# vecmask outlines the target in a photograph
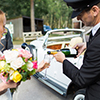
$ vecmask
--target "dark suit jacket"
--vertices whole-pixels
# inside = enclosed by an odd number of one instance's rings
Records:
[[[63,63],[63,73],[69,77],[75,84],[82,88],[86,88],[86,95],[85,100],[100,100],[100,29],[99,29],[94,36],[90,42],[88,42],[87,49],[84,56],[83,65],[82,65],[80,70],[79,70],[71,63],[67,60],[64,60]]]
[[[3,52],[4,50],[11,49],[13,48],[13,44],[11,38],[9,30],[7,28],[7,33],[1,38],[0,45],[0,51]]]

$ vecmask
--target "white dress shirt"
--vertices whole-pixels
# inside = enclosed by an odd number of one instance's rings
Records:
[[[93,27],[92,32],[93,37],[97,31],[100,27],[100,21],[98,24]]]

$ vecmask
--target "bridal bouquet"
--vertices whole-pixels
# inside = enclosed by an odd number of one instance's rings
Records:
[[[37,61],[33,61],[32,58],[32,54],[28,51],[21,48],[17,48],[19,49],[7,50],[6,50],[1,54],[0,55],[1,55],[0,58],[0,78],[1,78],[3,82],[8,82],[12,80],[13,81],[16,83],[21,81],[25,81],[31,78],[30,77],[30,76],[36,73],[37,65]]]

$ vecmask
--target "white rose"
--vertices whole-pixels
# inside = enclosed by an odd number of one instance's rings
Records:
[[[22,67],[25,63],[21,57],[19,57],[17,58],[11,62],[11,66],[14,70],[18,70],[17,69]]]
[[[10,63],[15,59],[18,57],[19,53],[18,51],[14,51],[6,50],[5,49],[4,54],[6,61],[6,63]]]
[[[11,75],[15,72],[13,71],[15,70],[11,69],[7,72]]]
[[[27,68],[30,72],[31,71],[33,70],[33,63],[30,61],[28,61]]]

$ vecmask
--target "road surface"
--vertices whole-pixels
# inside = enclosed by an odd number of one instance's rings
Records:
[[[73,100],[71,99],[72,97],[73,96],[69,96],[66,98],[62,96],[50,88],[44,84],[42,83],[33,76],[32,76],[31,80],[27,80],[26,82],[22,82],[15,93],[14,92],[13,99],[14,100]]]

